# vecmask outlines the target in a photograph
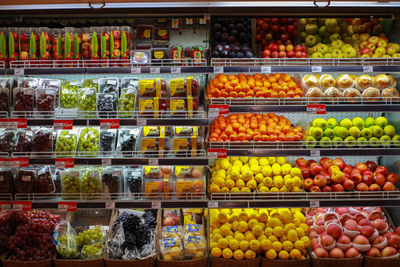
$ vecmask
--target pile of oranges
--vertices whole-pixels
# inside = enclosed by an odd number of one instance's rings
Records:
[[[277,73],[268,75],[262,74],[247,75],[243,74],[233,75],[219,74],[211,81],[207,87],[207,93],[209,98],[298,98],[303,96],[304,92],[294,78],[286,74]]]
[[[279,116],[273,113],[265,113],[261,114],[253,113],[240,113],[238,114],[232,114],[226,117],[220,115],[212,122],[210,129],[211,129],[209,139],[210,142],[247,141],[301,141],[303,138],[303,132],[301,126],[293,127],[291,124],[290,120],[282,115]]]

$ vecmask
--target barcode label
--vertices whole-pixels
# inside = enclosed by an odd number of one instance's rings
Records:
[[[271,73],[271,67],[269,66],[262,66],[261,68],[261,72],[264,73]]]
[[[150,69],[150,73],[153,74],[159,74],[160,72],[160,68],[158,67],[151,67]]]
[[[311,70],[313,71],[311,72],[322,72],[322,67],[320,66],[312,66]]]
[[[224,71],[224,67],[220,66],[216,66],[218,67],[214,67],[213,70],[214,73],[223,73]]]
[[[22,68],[18,68],[14,70],[14,75],[24,75],[24,69]]]
[[[131,74],[140,74],[141,72],[141,68],[136,67],[132,67],[134,68],[131,68]]]
[[[174,74],[180,74],[181,72],[181,67],[171,67],[171,73]]]

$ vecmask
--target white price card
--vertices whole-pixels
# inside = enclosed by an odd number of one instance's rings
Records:
[[[147,124],[147,123],[146,119],[137,119],[137,126],[146,126]]]
[[[152,166],[158,166],[159,162],[158,163],[158,159],[149,159],[148,162],[149,165]]]
[[[150,73],[153,74],[159,74],[160,72],[160,68],[158,67],[151,67],[150,69]]]
[[[373,70],[373,66],[363,66],[363,72],[371,72],[372,74]]]
[[[208,203],[208,207],[211,208],[218,208],[218,202],[214,201],[209,201]]]
[[[161,202],[157,201],[158,202],[151,202],[151,208],[154,209],[160,209],[161,207]]]
[[[115,202],[105,202],[105,208],[108,209],[115,209]]]
[[[261,69],[261,73],[271,73],[271,67],[269,66],[262,66]]]
[[[322,66],[312,66],[311,68],[312,72],[322,72]]]
[[[320,207],[320,205],[319,201],[310,201],[310,208],[316,208]]]
[[[111,166],[111,158],[104,158],[100,161],[102,161],[102,166]]]
[[[171,67],[171,73],[174,74],[180,74],[181,72],[181,67]]]
[[[141,72],[141,68],[137,67],[132,67],[131,70],[131,74],[140,74]]]
[[[216,73],[223,73],[224,71],[224,67],[222,66],[215,66],[217,67],[213,67],[213,72]]]
[[[19,76],[24,75],[24,69],[22,68],[16,68],[14,71],[14,75]]]
[[[310,156],[313,157],[320,157],[320,150],[311,150],[310,152]]]

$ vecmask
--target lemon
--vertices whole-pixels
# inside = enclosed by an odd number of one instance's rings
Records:
[[[222,254],[223,258],[228,259],[232,258],[233,254],[231,249],[227,248],[225,248],[224,250],[223,248]]]
[[[289,257],[289,252],[288,252],[284,250],[280,251],[278,255],[279,259],[283,260],[287,260]]]
[[[294,243],[294,242],[298,240],[298,235],[296,230],[291,229],[290,231],[289,229],[287,236],[288,240]]]
[[[276,236],[272,235],[268,237],[268,241],[269,239],[272,243],[279,240],[278,239]]]
[[[270,165],[269,164],[269,162],[267,158],[263,157],[261,158],[259,158],[259,164],[261,167],[266,166]]]
[[[214,177],[213,183],[217,185],[217,186],[221,188],[225,186],[225,181],[224,179],[220,177],[216,177],[215,179]]]
[[[297,226],[296,231],[298,235],[299,238],[300,236],[300,238],[304,236],[305,236],[305,232],[303,228],[299,227],[298,228]]]
[[[301,227],[306,233],[309,229],[309,226],[307,224],[303,223],[301,223],[299,227]]]
[[[259,165],[253,164],[250,166],[250,168],[254,175],[259,174],[261,171],[261,167]]]
[[[249,161],[249,157],[240,157],[239,160],[243,163],[247,163]]]
[[[233,239],[232,235],[228,235],[224,238],[228,241],[229,244],[229,241]]]
[[[237,183],[235,184],[238,189],[242,189],[245,185],[245,182],[241,179],[239,179],[235,182]]]
[[[293,260],[298,259],[300,259],[301,255],[301,252],[297,249],[293,249],[292,251],[291,249],[289,256],[290,254],[290,258]]]
[[[282,176],[278,175],[277,175],[273,177],[273,183],[275,187],[280,188],[284,185],[284,182]]]
[[[261,184],[263,181],[264,177],[261,173],[257,173],[259,174],[256,174],[254,178],[257,183]]]
[[[214,242],[218,242],[220,238],[221,240],[222,236],[222,235],[218,233],[217,234],[213,234],[211,238],[211,241]]]
[[[259,192],[269,192],[269,188],[265,186],[262,186],[259,188]]]
[[[270,190],[270,192],[279,192],[279,188],[275,187],[272,187]]]
[[[300,240],[304,242],[305,247],[309,247],[311,242],[310,243],[310,238],[307,236],[302,236]]]
[[[280,175],[282,172],[281,165],[277,164],[279,163],[274,163],[272,166],[272,172],[276,177],[276,175]]]
[[[249,234],[245,235],[245,239],[248,243],[249,242],[255,239],[255,236],[250,232]]]
[[[266,239],[262,240],[260,243],[260,247],[261,247],[263,251],[267,251],[272,248],[272,242],[270,240]]]
[[[298,177],[302,176],[302,172],[301,172],[300,168],[296,167],[294,167],[290,169],[290,175],[293,176],[298,176]]]
[[[294,185],[294,183],[293,179],[287,179],[284,183],[285,187],[289,189],[289,190],[293,189]]]
[[[283,236],[279,238],[279,240],[282,244],[283,242],[288,240],[286,235],[283,235]]]
[[[266,177],[264,178],[262,183],[267,187],[269,188],[273,186],[273,181],[271,177]]]
[[[247,187],[251,190],[255,190],[257,188],[257,184],[256,180],[252,179],[250,180],[246,183],[246,187]]]
[[[305,243],[303,242],[304,241],[298,240],[294,242],[294,247],[297,249],[301,251],[302,250],[305,248]]]
[[[234,221],[231,225],[231,228],[233,231],[237,231],[239,222],[238,221]]]
[[[235,166],[240,168],[244,165],[243,164],[240,160],[235,160],[233,163],[233,167],[235,167]]]
[[[245,258],[248,259],[255,259],[256,257],[256,253],[252,250],[250,249],[246,251],[245,254]]]
[[[282,224],[282,222],[280,221],[281,220],[275,217],[272,218],[271,217],[268,221],[268,225],[273,228],[277,226],[281,226]]]
[[[239,247],[240,243],[239,241],[235,239],[231,239],[229,242],[229,248],[233,251],[237,250]]]
[[[282,245],[283,249],[289,252],[293,249],[293,243],[287,240],[283,242]]]
[[[237,260],[242,260],[244,258],[244,254],[242,250],[236,249],[238,250],[235,250],[233,254],[233,258]]]
[[[257,236],[257,240],[261,242],[263,240],[267,239],[267,238],[264,234],[262,235],[258,237]]]
[[[263,233],[263,228],[259,225],[258,224],[256,225],[252,228],[252,232],[255,236],[259,237],[259,236],[263,235],[264,231]]]
[[[222,213],[222,212],[218,214],[217,219],[219,223],[224,224],[228,222],[228,214]]]
[[[230,189],[232,189],[235,185],[235,181],[234,181],[231,179],[227,179],[225,183],[226,187]]]
[[[224,249],[228,247],[228,240],[224,238],[222,238],[218,240],[218,247],[222,249]]]
[[[221,257],[221,249],[217,247],[215,247],[211,249],[211,255],[214,257]]]
[[[299,187],[292,187],[294,188],[290,191],[293,192],[302,192],[301,188]]]
[[[241,233],[236,233],[234,236],[234,238],[240,242],[240,241],[244,240],[244,235]]]
[[[284,163],[281,167],[282,170],[282,174],[285,175],[290,174],[290,171],[292,167],[291,166],[289,163]]]
[[[302,181],[300,177],[296,176],[292,176],[294,187],[301,187],[302,183]]]
[[[273,228],[269,227],[266,227],[264,231],[264,232],[267,237],[271,236],[273,232]]]
[[[247,213],[243,211],[241,213],[240,211],[239,217],[238,217],[240,221],[244,221],[247,222],[249,218]],[[247,226],[247,223],[246,224]]]
[[[230,235],[229,234],[230,230],[228,226],[226,225],[224,225],[220,227],[220,233],[224,236]]]
[[[281,165],[285,163],[286,163],[286,158],[284,157],[277,157],[276,160],[277,163]]]
[[[220,187],[214,183],[213,182],[210,186],[210,192],[213,193],[219,193],[220,191]]]
[[[242,241],[241,240],[239,246],[242,251],[247,251],[249,247],[249,243],[245,240]]]
[[[270,249],[265,253],[265,257],[270,260],[272,260],[276,259],[277,255],[276,251],[272,249]]]
[[[272,248],[276,251],[278,252],[282,250],[282,243],[278,241],[276,241],[272,243]]]
[[[272,172],[272,170],[271,166],[267,165],[268,166],[263,166],[261,172],[261,173],[264,177],[268,177],[271,176]]]
[[[276,161],[276,157],[268,157],[269,164],[271,165],[275,163]]]
[[[250,250],[251,249],[254,251],[258,251],[260,247],[260,242],[257,240],[251,240],[249,243]]]
[[[220,191],[222,193],[229,193],[230,191],[228,187],[222,187]]]
[[[284,232],[284,229],[280,226],[276,226],[273,230],[273,234],[278,237],[279,237],[283,236]]]
[[[255,219],[250,219],[248,222],[248,226],[250,229],[254,229],[252,228],[256,225],[258,225],[258,221]]]
[[[231,189],[231,193],[239,193],[240,191],[238,187],[235,187]]]

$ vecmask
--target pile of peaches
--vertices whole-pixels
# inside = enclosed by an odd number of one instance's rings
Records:
[[[214,120],[210,127],[210,133],[209,140],[210,142],[247,141],[261,141],[265,142],[272,141],[301,141],[303,138],[303,129],[299,126],[296,127],[291,124],[290,120],[282,115],[277,115],[274,113],[265,113],[261,114],[253,113],[241,113],[237,114],[232,114],[226,117],[220,115]]]

